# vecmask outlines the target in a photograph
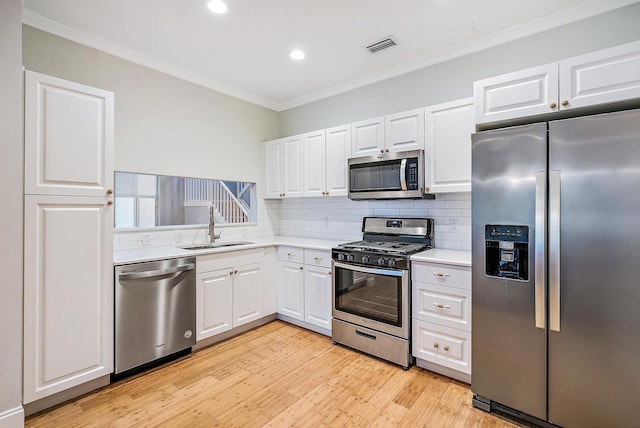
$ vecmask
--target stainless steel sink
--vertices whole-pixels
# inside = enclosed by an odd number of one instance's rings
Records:
[[[244,241],[235,241],[233,242],[226,242],[212,243],[181,247],[182,249],[191,250],[211,249],[218,248],[233,246],[243,245],[254,244],[254,242]]]

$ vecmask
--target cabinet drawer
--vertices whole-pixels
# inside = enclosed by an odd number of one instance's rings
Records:
[[[304,261],[304,249],[295,247],[279,246],[278,249],[278,259],[282,261],[289,261],[302,264]]]
[[[264,256],[264,249],[252,249],[250,250],[235,251],[197,256],[196,263],[196,272],[199,273],[251,264],[263,262]]]
[[[412,282],[413,317],[423,321],[431,322],[467,331],[471,330],[471,290],[418,282]]]
[[[413,318],[412,349],[413,356],[433,363],[469,374],[471,373],[471,333],[464,331],[414,319]]]
[[[309,265],[320,266],[324,267],[331,268],[331,251],[315,250],[304,249],[304,264]]]
[[[424,262],[413,262],[412,267],[412,281],[428,283],[466,289],[471,289],[471,268],[467,267]]]

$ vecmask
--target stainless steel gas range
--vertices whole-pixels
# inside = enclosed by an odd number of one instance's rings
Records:
[[[410,255],[431,248],[433,237],[433,220],[425,218],[404,218],[364,217],[362,226],[363,240],[340,245],[332,250],[333,291],[332,326],[332,338],[335,343],[339,343],[400,365],[406,369],[412,364],[410,341],[411,308]]]

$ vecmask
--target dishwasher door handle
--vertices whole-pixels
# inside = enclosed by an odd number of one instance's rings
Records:
[[[119,275],[119,279],[123,280],[127,280],[149,278],[183,272],[189,270],[193,270],[196,266],[192,263],[187,264],[179,266],[165,269],[154,270],[148,271],[134,271],[123,273]]]

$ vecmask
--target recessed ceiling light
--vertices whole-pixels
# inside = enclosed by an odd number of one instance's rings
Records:
[[[293,59],[297,60],[301,60],[305,58],[305,53],[302,51],[297,49],[292,51],[291,50],[290,57]]]
[[[228,7],[226,3],[224,1],[220,0],[211,0],[212,1],[209,1],[207,7],[208,5],[209,10],[217,14],[223,14],[227,12],[228,11]]]

